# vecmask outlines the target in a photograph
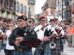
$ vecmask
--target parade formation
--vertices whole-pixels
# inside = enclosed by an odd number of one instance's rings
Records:
[[[43,0],[42,1],[43,2],[39,3],[36,4],[36,5],[40,5],[36,9],[38,9],[41,4],[45,1],[45,2],[41,9],[42,12],[38,14],[35,14],[35,7],[35,2],[37,2],[38,0],[34,1],[36,0],[6,0],[8,1],[4,0],[0,0],[0,55],[68,55],[68,52],[69,54],[70,55],[74,55],[73,52],[74,43],[73,39],[74,41],[74,18],[73,20],[74,16],[74,4],[73,0]],[[70,53],[67,51],[70,47],[71,50],[72,47],[72,50],[73,51],[69,50],[73,53]],[[40,0],[38,1],[40,2],[41,0]],[[71,6],[72,4],[73,6]],[[39,9],[38,11],[40,11]],[[65,49],[66,48],[68,49]]]
[[[1,23],[0,23],[2,28],[0,30],[1,30],[0,41],[1,44],[0,51],[3,47],[4,44],[5,48],[4,46],[4,51],[6,55],[32,55],[32,48],[35,48],[34,55],[61,55],[62,51],[63,53],[63,48],[64,42],[63,42],[65,39],[65,33],[63,28],[61,24],[61,20],[60,22],[59,20],[55,18],[51,18],[49,22],[47,22],[47,18],[43,16],[40,16],[39,19],[38,25],[34,25],[36,24],[33,19],[32,17],[29,21],[28,18],[25,16],[20,16],[17,18],[16,25],[12,19],[9,19],[5,20],[6,22],[5,28],[4,25],[3,21],[4,21],[0,16],[0,22],[3,22]],[[3,42],[5,41],[6,40],[5,46],[4,43]]]

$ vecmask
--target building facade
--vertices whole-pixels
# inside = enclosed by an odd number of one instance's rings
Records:
[[[15,0],[0,0],[0,17],[7,18],[14,18],[15,10]]]
[[[23,15],[29,17],[35,16],[35,0],[0,0],[0,16],[4,18],[11,18],[16,19],[17,16]]]
[[[28,6],[28,0],[16,0],[16,5],[15,9],[16,7],[15,11],[17,16],[24,15],[29,15],[27,14],[28,12],[28,8],[27,10]]]
[[[35,17],[35,4],[36,0],[29,0],[28,3],[28,17]]]
[[[72,4],[71,0],[57,0],[56,3],[56,11],[57,15],[62,17],[62,19],[67,21],[70,22],[71,22],[71,2]]]
[[[54,15],[56,7],[56,0],[46,0],[46,1],[42,8],[44,16],[45,15],[46,16],[50,15]]]
[[[16,0],[16,12],[17,16],[23,15],[28,17],[35,16],[35,0]]]

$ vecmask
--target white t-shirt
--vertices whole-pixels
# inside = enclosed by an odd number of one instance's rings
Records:
[[[43,40],[44,36],[44,31],[43,30],[39,30],[37,33],[38,39]]]
[[[43,30],[41,29],[42,27],[41,25],[39,25],[34,30],[37,31],[36,33],[37,33],[38,39],[43,40],[44,36],[45,29],[48,29],[48,30],[51,29],[51,25],[49,25],[43,28]],[[37,31],[38,30],[38,31]]]
[[[36,26],[34,30],[36,31],[38,39],[42,40],[44,37],[44,30],[40,29],[43,27],[40,25],[37,26],[37,28]]]
[[[7,40],[6,43],[6,49],[10,50],[14,50],[14,46],[9,45],[9,37],[12,31],[11,30],[7,30],[6,33]]]

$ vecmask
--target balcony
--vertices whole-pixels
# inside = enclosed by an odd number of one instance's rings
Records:
[[[35,5],[35,0],[28,0],[28,4],[30,4]]]

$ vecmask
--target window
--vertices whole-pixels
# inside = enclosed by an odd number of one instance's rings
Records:
[[[5,0],[4,3],[4,8],[7,8],[7,0]]]
[[[12,0],[10,0],[10,4],[8,5],[10,5],[10,9],[13,9],[14,1]]]
[[[69,0],[65,0],[65,5],[69,5]]]
[[[29,9],[30,11],[30,6]]]
[[[29,0],[29,4],[33,4],[34,5],[35,4],[35,0]]]
[[[31,17],[31,11],[28,11],[28,17]]]
[[[25,5],[23,9],[24,13],[27,13],[27,7]]]
[[[74,8],[74,4],[73,2],[73,6]]]
[[[23,13],[23,5],[21,3],[21,13]]]
[[[65,18],[70,19],[71,17],[71,12],[67,10],[66,9],[64,16],[65,14]]]
[[[14,1],[14,12],[16,9],[16,1]]]
[[[0,3],[3,4],[3,0],[0,0]]]
[[[19,12],[19,2],[16,2],[16,11]]]
[[[28,9],[28,17],[32,17],[31,16],[30,6]]]

